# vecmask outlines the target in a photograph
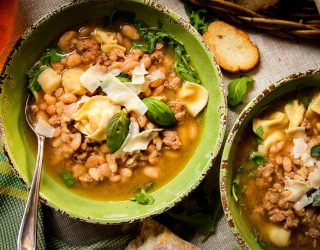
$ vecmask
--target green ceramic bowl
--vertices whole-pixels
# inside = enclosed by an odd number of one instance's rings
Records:
[[[171,181],[161,188],[151,193],[155,199],[154,205],[140,205],[131,201],[123,201],[111,202],[94,200],[77,195],[53,179],[44,171],[42,175],[40,194],[43,202],[56,209],[64,212],[72,217],[79,218],[86,221],[98,223],[115,223],[130,222],[150,216],[161,213],[173,206],[197,187],[208,171],[216,157],[222,143],[225,131],[226,121],[226,102],[219,68],[201,37],[193,27],[178,15],[172,11],[154,2],[145,0],[104,1],[83,0],[68,4],[54,11],[40,20],[29,29],[15,47],[5,66],[4,72],[2,73],[1,104],[2,133],[5,141],[5,148],[10,158],[12,165],[21,179],[28,185],[30,184],[35,163],[35,154],[27,135],[30,131],[25,122],[24,107],[27,94],[27,80],[24,74],[51,42],[70,27],[91,20],[108,16],[114,10],[123,10],[135,12],[137,18],[154,27],[160,20],[163,24],[163,29],[171,33],[184,44],[198,73],[202,83],[209,92],[209,100],[207,108],[203,116],[204,127],[201,141],[195,153],[184,169]]]
[[[246,249],[261,249],[255,240],[255,236],[248,226],[239,212],[237,205],[231,193],[232,182],[234,175],[234,169],[233,162],[236,155],[237,146],[242,135],[246,127],[250,125],[254,117],[264,108],[278,98],[303,87],[314,86],[319,87],[320,79],[320,70],[311,70],[309,71],[295,74],[284,78],[269,86],[264,90],[250,102],[241,113],[232,128],[224,147],[220,171],[220,189],[223,208],[229,224],[240,246]]]

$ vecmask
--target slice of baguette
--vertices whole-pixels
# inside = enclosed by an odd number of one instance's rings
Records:
[[[203,36],[205,40],[208,44],[210,48],[213,53],[218,64],[224,69],[230,72],[235,73],[241,71],[249,71],[253,69],[258,65],[260,56],[259,51],[257,47],[250,39],[246,33],[239,29],[222,21],[215,21],[210,24],[207,31]]]

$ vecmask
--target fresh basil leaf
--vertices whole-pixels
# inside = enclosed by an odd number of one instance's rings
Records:
[[[316,190],[314,193],[313,192],[311,196],[313,200],[312,206],[317,207],[319,207],[320,205],[320,189]]]
[[[232,195],[235,201],[238,202],[237,191],[240,181],[238,177],[234,179],[232,183]]]
[[[110,153],[113,153],[117,151],[121,146],[125,140],[128,134],[129,130],[130,121],[127,115],[124,111],[121,111],[117,113],[109,120],[107,127],[107,133],[106,140]]]
[[[131,82],[131,80],[130,76],[124,73],[121,73],[117,76],[115,77],[122,82]]]
[[[190,20],[191,25],[201,34],[205,33],[207,31],[209,23],[219,19],[213,14],[213,12],[207,9],[203,8],[200,7],[193,4],[187,4],[187,3],[184,5],[186,13]]]
[[[73,176],[66,170],[62,170],[60,173],[61,178],[62,176],[63,182],[64,182],[66,186],[70,187],[74,185],[75,182]]]
[[[253,152],[252,152],[249,158],[249,160],[250,160],[255,163],[256,166],[260,166],[265,164],[266,162],[265,156],[261,153],[255,151]]]
[[[311,151],[310,153],[312,157],[319,157],[320,155],[320,144],[315,144],[317,145],[312,146]]]
[[[144,188],[141,188],[139,193],[137,193],[133,199],[130,200],[133,201],[134,201],[140,204],[145,205],[152,205],[154,203],[154,199],[151,195],[146,192]]]
[[[253,83],[254,81],[254,79],[252,77],[248,76],[242,76],[241,78],[235,79],[229,83],[228,88],[228,95],[227,100],[228,98],[228,103],[229,107],[235,107],[242,103],[243,101],[244,96],[247,92],[247,89],[248,85]]]
[[[46,69],[47,69],[47,66],[41,66],[38,64],[36,64],[30,68],[26,73],[29,79],[28,83],[28,87],[32,92],[36,92],[41,90],[41,87],[37,80],[38,76]]]
[[[170,107],[165,103],[160,100],[155,98],[149,97],[150,98],[145,98],[141,101],[147,106],[148,110],[146,114],[147,117],[150,121],[158,126],[163,127],[172,127],[176,125],[176,119],[174,114]]]
[[[47,49],[47,51],[40,57],[40,61],[42,61],[44,65],[49,66],[50,64],[50,62],[60,62],[64,57],[65,59],[66,55],[62,55],[58,50],[59,49]]]

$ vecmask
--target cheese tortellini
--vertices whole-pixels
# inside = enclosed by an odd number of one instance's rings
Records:
[[[271,148],[271,146],[280,141],[286,140],[288,138],[287,137],[284,131],[284,128],[286,128],[289,122],[287,115],[282,112],[276,112],[262,119],[258,118],[253,120],[253,130],[256,132],[260,129],[261,134],[259,136],[264,140],[263,144],[259,145],[258,150],[258,152],[265,154],[267,154],[269,149]]]
[[[305,109],[303,104],[299,104],[298,101],[299,100],[295,100],[290,104],[286,104],[284,108],[286,114],[289,120],[289,125],[288,129],[293,129],[299,126],[303,120]]]
[[[265,118],[261,119],[258,118],[253,120],[253,129],[255,133],[257,131],[259,127],[262,127],[262,132],[261,137],[264,141],[271,133],[273,133],[275,130],[284,128],[288,124],[288,120],[287,115],[282,112],[276,112]]]
[[[105,140],[108,121],[117,113],[120,112],[121,108],[120,106],[113,103],[109,97],[105,96],[94,96],[87,100],[81,108],[75,113],[72,116],[76,122],[75,127],[77,129],[81,132],[86,135],[90,138],[97,141],[101,141]]]
[[[182,101],[185,105],[188,112],[194,117],[196,117],[203,109],[206,105],[208,100],[208,91],[202,86],[201,85],[186,81],[182,86],[178,93],[178,98],[182,100]]]

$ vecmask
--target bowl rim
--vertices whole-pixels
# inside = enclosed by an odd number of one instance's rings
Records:
[[[231,197],[228,197],[227,192],[227,180],[226,175],[229,167],[232,163],[229,163],[229,159],[231,148],[235,138],[238,134],[239,130],[244,122],[251,113],[255,105],[271,94],[277,91],[282,86],[288,83],[293,80],[307,76],[311,76],[313,75],[320,74],[320,69],[312,69],[310,70],[304,71],[296,73],[283,77],[279,80],[274,82],[269,85],[252,99],[245,107],[241,112],[236,120],[233,125],[228,135],[223,149],[221,161],[220,165],[219,182],[220,191],[221,199],[225,216],[228,223],[239,245],[244,249],[250,249],[249,245],[244,239],[241,234],[241,232],[236,223],[231,212],[229,204]]]
[[[220,116],[220,129],[215,148],[212,151],[208,165],[196,182],[178,196],[175,199],[172,203],[167,203],[165,207],[159,207],[144,215],[120,221],[111,221],[93,220],[93,218],[69,213],[57,207],[49,201],[40,193],[39,197],[42,202],[57,211],[67,215],[71,218],[95,224],[118,225],[120,224],[137,222],[164,212],[168,210],[185,198],[199,185],[208,174],[221,151],[226,130],[227,118],[227,104],[226,91],[224,87],[223,79],[221,71],[216,61],[207,44],[195,28],[186,20],[174,11],[163,5],[152,0],[125,0],[127,1],[145,5],[150,8],[155,9],[167,15],[175,21],[177,25],[185,28],[204,48],[204,52],[210,53],[212,58],[212,67],[216,69],[217,83],[217,87],[221,93],[221,99],[219,103],[218,113]],[[8,56],[3,66],[0,76],[0,80],[5,81],[8,76],[5,71],[10,67],[13,58],[18,49],[33,32],[39,26],[68,7],[78,5],[89,2],[104,2],[109,3],[116,2],[116,0],[77,0],[59,6],[50,12],[45,14],[33,23],[16,42]],[[9,152],[6,140],[3,140],[3,149],[8,159],[10,165],[13,171],[27,189],[29,188],[24,179],[20,175],[14,164],[14,159]],[[0,135],[4,136],[4,129],[1,117],[0,118]],[[0,86],[0,95],[1,97],[2,84]]]

